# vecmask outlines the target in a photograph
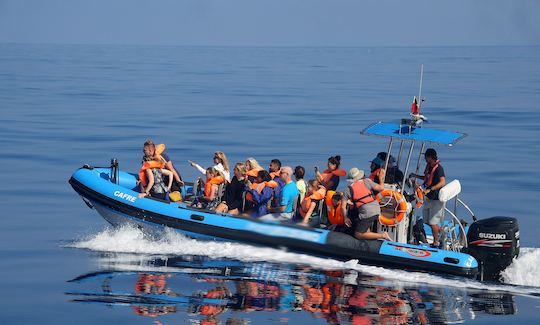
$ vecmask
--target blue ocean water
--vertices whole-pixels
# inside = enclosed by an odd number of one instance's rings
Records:
[[[340,303],[339,323],[349,323],[362,321],[422,323],[422,309],[429,322],[467,321],[477,323],[537,322],[538,300],[518,289],[499,298],[492,288],[468,289],[431,279],[425,284],[407,282],[406,276],[383,270],[376,277],[366,269],[345,268],[340,275],[327,273],[327,264],[299,264],[287,256],[268,265],[254,258],[238,262],[242,255],[227,254],[193,258],[204,254],[204,243],[199,250],[182,250],[184,245],[199,246],[177,238],[164,243],[141,242],[133,230],[117,233],[106,230],[105,221],[84,205],[66,182],[73,171],[84,164],[107,165],[110,158],[118,158],[121,168],[134,171],[139,167],[142,144],[148,137],[167,144],[167,150],[186,180],[200,176],[187,163],[188,158],[209,165],[213,151],[224,150],[233,164],[253,155],[265,166],[274,157],[289,165],[304,165],[310,179],[313,166],[323,167],[330,155],[341,154],[344,169],[355,166],[366,169],[377,152],[386,150],[386,140],[361,136],[359,132],[373,121],[395,121],[407,115],[413,95],[417,95],[420,65],[424,63],[423,110],[433,128],[461,131],[469,135],[452,148],[437,147],[448,178],[462,181],[462,197],[481,218],[505,214],[519,218],[522,247],[530,254],[509,282],[517,284],[540,264],[537,213],[540,176],[538,165],[540,154],[540,47],[449,47],[427,48],[208,47],[0,44],[0,132],[5,152],[0,159],[4,174],[0,195],[2,199],[2,226],[0,230],[0,283],[1,323],[155,323],[215,321],[230,324],[291,322],[335,322],[326,313],[305,307],[299,302],[282,307],[269,292],[293,287],[303,299],[315,283],[339,283],[350,292],[366,291],[367,297],[381,297],[364,306]],[[72,292],[102,292],[106,282],[123,293],[133,291],[145,271],[154,276],[165,275],[171,290],[187,298],[188,303],[138,301],[136,295],[86,303],[73,302]],[[198,298],[219,282],[235,293],[223,294],[224,308],[210,316],[201,312],[203,306],[217,306]],[[157,254],[170,244],[181,253],[173,269],[159,269],[160,261],[143,254]],[[115,271],[114,275],[93,278],[88,282],[66,282],[86,273]],[[238,268],[238,276],[202,277],[205,269],[217,273]],[[395,303],[388,319],[380,310],[385,298]],[[249,309],[237,301],[253,299]],[[349,273],[356,273],[356,281],[346,277]],[[249,290],[268,293],[259,297]]]

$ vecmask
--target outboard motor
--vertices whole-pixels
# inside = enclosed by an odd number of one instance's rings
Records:
[[[480,269],[480,280],[488,280],[495,281],[499,280],[500,272],[510,265],[514,257],[518,256],[519,252],[519,230],[517,218],[498,216],[490,218],[476,221],[471,225],[467,234],[468,248],[464,251],[473,256],[478,261]]]

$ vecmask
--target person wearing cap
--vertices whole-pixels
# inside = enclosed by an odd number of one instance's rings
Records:
[[[390,154],[388,165],[388,169],[385,174],[385,183],[390,184],[399,184],[403,181],[404,175],[402,171],[396,166],[396,162],[394,157]],[[369,177],[372,180],[376,183],[379,183],[379,173],[381,169],[385,166],[387,156],[387,152],[379,152],[375,158],[371,161],[371,165],[370,167],[371,173]]]
[[[372,232],[370,229],[374,221],[376,221],[381,213],[380,207],[373,194],[374,191],[381,192],[384,188],[384,169],[379,174],[381,181],[377,184],[368,178],[364,178],[364,171],[354,167],[349,170],[347,177],[349,185],[343,193],[342,201],[341,205],[345,223],[348,228],[354,225],[354,237],[361,240],[383,239],[390,240],[388,233],[380,233]]]
[[[431,227],[433,235],[433,246],[438,246],[439,244],[438,236],[441,222],[442,222],[444,209],[444,203],[438,200],[439,190],[446,185],[444,170],[437,156],[437,152],[433,148],[429,148],[425,152],[426,167],[423,175],[424,176],[412,173],[411,176],[425,180],[424,181],[424,190],[423,190],[425,197],[423,205],[423,214],[424,222],[428,224]]]

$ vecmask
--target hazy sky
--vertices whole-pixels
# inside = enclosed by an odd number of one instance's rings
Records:
[[[359,46],[517,45],[540,45],[540,0],[367,0],[89,0],[0,0],[0,42],[37,43],[162,44],[201,45],[242,45]]]

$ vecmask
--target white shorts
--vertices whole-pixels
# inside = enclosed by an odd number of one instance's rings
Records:
[[[429,225],[440,225],[443,219],[444,206],[444,202],[437,200],[432,200],[425,198],[423,205],[423,218],[425,223]]]

